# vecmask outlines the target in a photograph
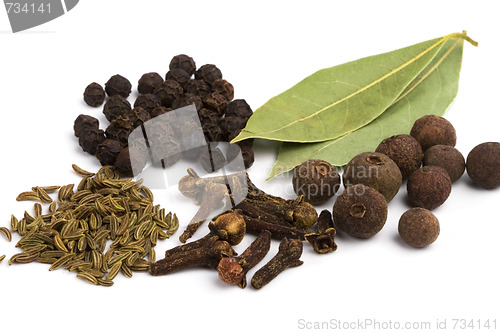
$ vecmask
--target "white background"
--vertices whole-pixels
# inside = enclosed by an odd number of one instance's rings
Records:
[[[94,80],[103,84],[113,74],[120,73],[131,80],[135,90],[137,79],[145,72],[156,71],[164,75],[172,56],[181,53],[192,55],[198,65],[213,63],[220,67],[226,79],[235,85],[235,98],[245,98],[254,109],[316,70],[370,55],[388,51],[466,29],[471,37],[480,43],[477,49],[466,43],[458,96],[446,114],[458,132],[457,148],[465,155],[476,145],[485,141],[499,141],[499,24],[494,1],[308,1],[254,1],[245,3],[233,1],[111,1],[85,0],[63,17],[25,32],[12,35],[5,12],[0,9],[0,109],[2,127],[0,134],[2,144],[0,224],[7,227],[12,213],[19,217],[33,205],[15,202],[16,195],[36,185],[62,185],[79,181],[70,168],[73,162],[93,171],[99,167],[96,159],[82,152],[72,131],[73,120],[81,113],[97,115],[101,112],[85,105],[81,96],[85,86]],[[48,266],[39,264],[7,266],[8,257],[16,253],[15,242],[7,243],[0,235],[0,253],[9,255],[0,266],[0,311],[2,332],[22,331],[129,332],[180,332],[196,331],[265,332],[304,331],[305,322],[338,320],[347,321],[367,318],[384,322],[430,322],[435,329],[436,320],[446,320],[450,332],[455,318],[496,321],[500,327],[499,307],[498,236],[500,230],[498,213],[500,189],[488,191],[473,187],[466,175],[454,185],[449,201],[434,211],[441,223],[441,235],[433,245],[420,250],[407,247],[398,238],[397,223],[401,214],[408,208],[404,187],[390,204],[387,224],[377,236],[365,241],[339,235],[337,253],[317,256],[307,245],[303,255],[304,265],[287,271],[260,291],[224,285],[210,269],[197,269],[157,278],[137,272],[131,280],[119,275],[112,289],[87,285],[65,270],[48,272]],[[290,174],[268,182],[263,182],[274,161],[278,146],[260,140],[256,145],[256,162],[249,172],[255,183],[267,192],[293,198]],[[178,213],[184,227],[198,207],[172,187],[165,191],[155,191],[157,203]],[[156,247],[159,259],[163,251],[178,244],[176,235]],[[250,235],[237,248],[241,253],[254,237]],[[265,261],[273,256],[277,248],[276,241]],[[332,200],[317,209],[333,207]]]

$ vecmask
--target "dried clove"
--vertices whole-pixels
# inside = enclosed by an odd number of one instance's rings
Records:
[[[315,208],[310,204],[304,201],[304,196],[299,196],[294,200],[287,200],[280,197],[272,196],[257,188],[251,181],[247,175],[248,192],[245,200],[247,200],[252,204],[270,213],[290,222],[291,225],[302,230],[309,230],[317,220],[318,216]]]
[[[216,269],[221,259],[227,256],[232,256],[236,254],[229,243],[221,240],[216,236],[210,236],[204,238],[193,247],[189,246],[182,248],[186,245],[181,245],[179,249],[173,251],[163,259],[151,264],[149,268],[149,273],[154,276],[170,274],[187,268],[207,266]]]
[[[299,239],[301,240],[305,239],[306,232],[293,227],[280,224],[271,223],[257,218],[251,217],[247,215],[242,215],[245,221],[246,225],[246,229],[248,233],[259,234],[264,230],[268,230],[271,234],[271,238],[281,240],[285,238],[295,239]]]
[[[270,249],[271,239],[271,233],[265,229],[240,256],[234,257],[226,257],[221,259],[218,265],[218,271],[220,279],[227,284],[238,284],[241,288],[245,288],[247,283],[246,278],[247,272],[258,264],[266,255]]]
[[[256,289],[260,289],[271,281],[286,269],[299,266],[303,264],[303,261],[299,260],[302,254],[303,248],[303,243],[299,240],[289,240],[285,238],[280,242],[278,253],[267,263],[254,274],[251,281],[252,286]]]
[[[210,223],[209,226],[210,232],[206,235],[198,240],[175,247],[166,251],[165,253],[165,257],[170,257],[183,252],[187,252],[201,247],[211,238],[215,236],[220,240],[226,241],[231,245],[236,245],[242,240],[244,235],[246,232],[246,227],[244,219],[239,215],[231,212],[220,215],[216,221],[217,222]]]
[[[179,182],[178,187],[180,192],[187,197],[194,199],[196,204],[200,204],[200,208],[184,231],[179,239],[183,244],[196,232],[209,216],[211,212],[221,207],[224,198],[226,209],[229,209],[233,202],[238,201],[245,197],[246,183],[246,177],[245,173],[240,173],[229,176],[222,176],[206,178],[200,178],[193,169],[189,168],[188,175],[183,177]]]
[[[269,224],[285,226],[285,229],[269,225],[271,233],[273,238],[284,237],[304,239],[305,230],[309,230],[319,217],[314,207],[303,200],[302,195],[294,200],[288,200],[270,195],[260,190],[252,183],[247,174],[242,172],[228,176],[205,178],[200,178],[192,169],[188,169],[188,175],[182,178],[179,183],[179,191],[188,197],[194,198],[196,203],[201,201],[200,211],[208,214],[215,209],[213,203],[218,195],[216,191],[224,192],[226,199],[226,204],[236,203],[235,209],[238,209],[245,218],[245,222],[250,223],[249,231],[259,234],[264,226],[260,220]],[[196,215],[180,239],[184,241],[193,235],[196,230],[202,225],[203,220]],[[226,188],[220,186],[225,183]],[[200,216],[206,218],[206,214]]]
[[[246,224],[244,218],[239,214],[232,212],[228,212],[217,217],[214,222],[209,223],[209,228],[212,234],[217,235],[219,239],[227,241],[230,245],[236,245],[240,243],[246,233]]]
[[[324,209],[320,214],[316,225],[316,229],[315,233],[310,233],[305,235],[305,240],[311,244],[313,248],[316,253],[323,254],[333,252],[337,249],[337,245],[334,241],[334,237],[336,233],[333,223],[332,215],[329,210]]]
[[[205,221],[208,217],[212,211],[222,206],[222,200],[229,195],[227,188],[224,184],[212,183],[206,186],[207,187],[203,196],[201,204],[199,209],[183,233],[179,238],[182,243],[186,243],[187,239],[191,238],[198,229]]]

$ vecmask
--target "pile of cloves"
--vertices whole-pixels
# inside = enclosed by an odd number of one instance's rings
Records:
[[[288,200],[268,194],[257,188],[245,172],[224,176],[204,178],[199,177],[194,170],[188,168],[188,174],[179,181],[179,191],[187,197],[194,199],[200,208],[184,232],[179,238],[184,244],[166,251],[165,258],[150,265],[150,273],[155,276],[169,274],[187,268],[199,266],[210,267],[217,270],[219,277],[223,282],[243,288],[247,285],[246,274],[263,260],[269,251],[272,239],[280,240],[279,251],[272,259],[258,270],[251,279],[251,285],[258,290],[267,284],[285,269],[298,266],[304,263],[300,260],[303,250],[304,239],[311,244],[315,252],[322,254],[335,251],[337,247],[334,241],[335,231],[331,214],[328,210],[322,211],[319,217],[314,207],[305,201],[302,195],[293,200]],[[186,243],[207,219],[211,213],[220,208],[223,212],[212,219],[208,226],[210,232],[200,239]],[[239,244],[247,232],[258,236],[241,255],[237,255],[232,246]]]

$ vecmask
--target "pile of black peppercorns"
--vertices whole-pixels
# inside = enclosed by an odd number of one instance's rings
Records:
[[[243,98],[234,100],[234,87],[224,79],[219,68],[212,64],[203,65],[197,69],[194,60],[187,55],[181,54],[172,58],[164,80],[157,72],[146,73],[139,79],[137,87],[139,94],[132,107],[127,98],[130,94],[132,86],[129,80],[120,75],[114,75],[106,83],[104,88],[99,84],[94,82],[87,86],[83,94],[84,100],[89,106],[97,107],[103,104],[107,94],[108,98],[104,104],[103,112],[110,124],[105,130],[100,129],[98,119],[88,115],[79,115],[74,123],[74,132],[83,150],[97,157],[102,165],[114,165],[122,176],[132,176],[132,164],[130,160],[128,136],[133,130],[145,122],[157,116],[188,105],[194,105],[197,109],[200,121],[207,143],[207,149],[199,154],[191,154],[190,159],[197,155],[203,168],[209,172],[219,169],[241,152],[245,168],[249,168],[253,163],[254,159],[252,139],[229,145],[225,156],[217,146],[217,142],[228,142],[237,136],[245,126],[253,111]],[[182,133],[170,133],[166,128],[165,133],[173,150],[179,149],[178,159],[171,161],[170,166],[182,157],[182,152],[176,142],[190,131]]]
[[[466,169],[473,183],[487,189],[500,187],[500,143],[496,142],[483,143],[472,149],[466,160],[456,148],[456,132],[451,123],[442,117],[431,115],[427,115],[418,119],[414,124],[409,135],[404,134],[392,136],[383,140],[374,152],[368,152],[357,155],[345,166],[342,179],[346,189],[336,200],[333,207],[333,216],[335,225],[338,229],[358,238],[368,238],[379,232],[386,222],[388,202],[396,195],[402,184],[403,180],[407,179],[407,191],[409,200],[415,207],[405,212],[399,220],[398,231],[404,242],[413,247],[424,247],[434,242],[439,235],[440,227],[437,218],[429,211],[442,205],[450,195],[453,183],[460,179]],[[317,160],[309,160],[296,168],[292,180],[294,189],[297,195],[305,195],[305,200],[314,204],[323,202],[334,196],[340,183],[340,178],[336,172],[318,172],[317,166],[321,165],[323,170],[335,170],[328,162]]]

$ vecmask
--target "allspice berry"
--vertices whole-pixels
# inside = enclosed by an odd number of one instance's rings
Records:
[[[131,84],[129,80],[122,76],[118,74],[115,75],[114,75],[106,82],[105,86],[105,90],[108,95],[109,96],[120,95],[125,98],[126,98],[130,95],[131,91]]]
[[[471,150],[467,157],[466,168],[467,166],[467,173],[473,182],[486,189],[493,189],[500,186],[500,142],[487,142],[478,145]]]
[[[409,178],[407,184],[407,190],[410,201],[416,206],[425,208],[431,210],[440,206],[447,200],[451,192],[452,182],[446,170],[437,166],[425,166],[414,172]]]
[[[423,165],[432,165],[441,167],[446,170],[452,182],[458,181],[463,174],[465,170],[465,160],[462,154],[455,148],[450,146],[444,145],[435,145],[426,150],[423,161]]]
[[[403,134],[399,135],[395,135],[385,139],[380,144],[375,151],[386,155],[396,163],[401,172],[403,179],[407,179],[411,173],[420,168],[422,162],[423,152],[421,146],[415,138],[409,135]]]
[[[435,215],[428,210],[420,207],[416,207],[409,210],[404,213],[399,220],[398,229],[400,235],[404,242],[413,247],[421,248],[431,244],[438,238],[440,231],[440,227],[439,222]]]
[[[456,132],[453,126],[449,121],[442,117],[433,115],[426,115],[416,120],[411,130],[410,135],[414,137],[420,144],[424,152],[431,146],[440,144],[454,147],[456,143]]]
[[[397,193],[402,184],[402,176],[399,168],[394,161],[384,154],[375,152],[366,152],[355,156],[346,166],[343,175],[343,180],[345,188],[355,184],[364,184],[378,190],[386,199],[389,203]]]
[[[295,168],[293,174],[292,183],[294,191],[297,195],[303,195],[306,201],[312,204],[320,204],[332,198],[338,190],[340,186],[340,176],[335,167],[323,160],[313,159],[304,162]]]
[[[87,86],[83,94],[84,100],[88,105],[92,107],[96,107],[100,106],[103,102],[105,98],[105,92],[103,88],[99,83],[93,82]]]
[[[368,186],[361,184],[357,184],[349,187],[338,197],[333,207],[333,215],[335,227],[340,230],[352,236],[365,239],[371,237],[376,234],[382,229],[386,222],[388,209],[386,200],[382,194],[376,190]]]

